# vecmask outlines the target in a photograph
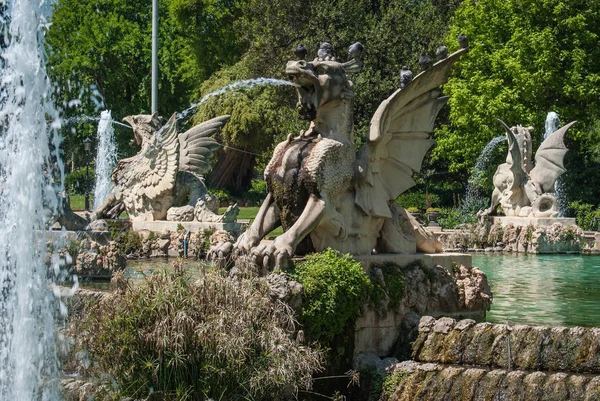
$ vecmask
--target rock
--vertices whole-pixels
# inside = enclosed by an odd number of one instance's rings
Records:
[[[97,231],[108,231],[108,226],[105,220],[101,219],[97,220],[95,220],[91,222],[90,221],[89,228],[90,230]]]
[[[168,209],[166,219],[169,221],[192,221],[194,218],[194,207],[190,205],[186,205],[179,207],[172,207]]]
[[[421,332],[425,332],[426,333],[432,331],[434,326],[436,322],[436,319],[431,316],[423,316],[420,320],[418,328],[420,333]]]
[[[454,326],[454,330],[461,331],[466,330],[472,327],[476,324],[475,320],[471,319],[464,319],[460,321]]]
[[[448,334],[454,327],[456,323],[456,320],[451,318],[446,317],[442,317],[436,321],[433,327],[433,331],[437,333],[439,333]]]
[[[270,295],[271,297],[287,304],[293,309],[298,312],[301,310],[302,302],[302,297],[304,290],[303,286],[292,278],[288,273],[274,273],[267,276],[267,280],[269,284]]]

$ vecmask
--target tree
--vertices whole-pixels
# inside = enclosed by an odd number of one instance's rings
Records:
[[[433,155],[436,160],[448,160],[450,171],[463,171],[472,167],[479,153],[488,141],[504,132],[496,119],[500,118],[510,125],[531,125],[535,128],[534,150],[540,144],[544,129],[544,121],[548,111],[557,111],[564,123],[574,120],[579,121],[569,132],[567,139],[571,151],[567,155],[567,180],[572,189],[583,186],[593,176],[600,180],[599,158],[589,153],[584,157],[576,155],[587,147],[597,148],[598,131],[590,128],[594,121],[598,120],[600,111],[600,49],[597,44],[600,32],[600,3],[583,0],[533,0],[526,2],[518,0],[468,0],[457,9],[450,26],[448,43],[462,32],[468,35],[472,50],[460,60],[443,92],[449,96],[449,121],[435,132],[438,143]],[[600,191],[595,189],[585,195],[586,199],[599,199]],[[578,190],[571,193],[576,197]]]
[[[228,69],[220,71],[203,85],[202,94],[238,79],[261,77],[284,78],[285,63],[294,57],[294,50],[300,42],[309,50],[308,59],[314,57],[321,42],[327,41],[333,44],[339,58],[345,59],[348,46],[359,40],[366,48],[365,66],[362,72],[352,77],[355,84],[355,107],[354,118],[357,147],[365,140],[370,120],[378,105],[398,87],[401,66],[406,64],[418,72],[417,60],[422,50],[427,49],[432,55],[436,47],[442,43],[450,16],[461,0],[446,1],[434,0],[411,1],[407,0],[382,1],[366,0],[344,0],[336,3],[320,0],[301,1],[293,0],[250,0],[243,7],[240,17],[233,24],[241,45],[246,49],[240,63]],[[292,91],[269,89],[256,98],[250,99],[245,95],[226,95],[200,107],[198,118],[205,119],[218,113],[229,113],[233,110],[246,111],[234,114],[223,131],[224,144],[235,147],[248,146],[243,148],[258,153],[264,152],[262,159],[268,159],[275,144],[289,133],[295,134],[307,125],[296,120],[294,109],[296,98]],[[238,190],[249,184],[247,177],[240,181],[239,173],[252,165],[250,158],[232,150],[225,153],[214,168],[211,181],[214,186]],[[265,130],[273,133],[265,136]]]

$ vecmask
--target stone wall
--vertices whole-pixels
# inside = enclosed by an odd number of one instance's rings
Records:
[[[475,367],[442,365],[433,363],[422,364],[411,361],[406,361],[395,366],[396,381],[390,380],[395,389],[391,394],[382,396],[381,401],[456,401],[494,401],[507,400],[539,401],[596,400],[600,399],[600,377],[587,375],[556,372],[531,372],[519,370],[508,371],[504,369],[490,369]]]
[[[413,361],[402,362],[391,368],[392,373],[387,377],[388,387],[381,399],[390,401],[413,400],[558,400],[600,400],[600,328],[587,329],[583,328],[512,326],[481,323],[468,319],[457,322],[450,318],[435,319],[428,316],[422,318],[419,324],[419,334],[412,346]]]
[[[572,225],[567,226],[557,223],[546,226],[531,224],[524,226],[509,224],[503,226],[497,222],[492,224],[488,221],[485,221],[464,226],[459,229],[439,232],[435,234],[447,251],[472,251],[481,250],[501,252],[534,253],[557,253],[580,252],[585,245],[584,233],[579,227]]]
[[[403,281],[403,291],[397,304],[390,308],[391,298],[399,294],[389,294],[381,300],[380,305],[365,305],[363,312],[355,324],[355,354],[364,353],[373,353],[381,357],[392,355],[400,357],[409,353],[409,343],[416,338],[419,320],[422,315],[465,317],[471,317],[482,320],[491,304],[491,293],[485,274],[477,268],[469,268],[462,265],[456,265],[446,268],[439,265],[429,266],[422,262],[418,261],[407,265],[397,267]],[[379,281],[384,289],[386,287],[386,279],[390,279],[378,265],[371,264],[368,271],[375,282]]]

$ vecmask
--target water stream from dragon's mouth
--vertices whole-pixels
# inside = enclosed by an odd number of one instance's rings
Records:
[[[465,193],[464,201],[462,203],[462,209],[467,212],[477,212],[478,209],[482,209],[486,207],[482,193],[480,180],[482,175],[485,171],[490,161],[493,151],[498,145],[506,140],[506,136],[502,135],[494,138],[484,147],[477,160],[467,186]]]

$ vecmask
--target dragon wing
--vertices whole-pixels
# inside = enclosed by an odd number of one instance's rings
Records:
[[[564,144],[564,137],[567,131],[576,121],[573,121],[553,133],[543,141],[535,155],[536,166],[530,171],[530,179],[534,182],[539,183],[544,192],[548,192],[552,191],[553,186],[557,178],[565,172],[564,163],[564,156],[568,150]]]
[[[357,177],[355,203],[367,214],[372,216],[391,217],[389,202],[393,201],[403,192],[415,185],[412,174],[419,171],[425,154],[435,142],[429,135],[433,129],[436,117],[448,98],[439,96],[441,92],[440,86],[446,83],[451,67],[461,55],[467,52],[467,47],[452,54],[416,76],[405,88],[398,90],[380,104],[371,121],[368,141],[359,152],[357,159],[356,170]]]
[[[120,161],[112,176],[115,183],[127,192],[133,191],[137,193],[141,192],[150,199],[154,199],[174,188],[177,171],[177,158],[178,146],[176,126],[176,113],[169,120],[169,121],[155,133],[153,143],[142,143],[142,148],[138,154],[128,159]]]
[[[515,135],[505,122],[499,119],[498,120],[505,128],[508,145],[508,151],[507,155],[506,162],[513,175],[513,184],[511,189],[517,188],[523,185],[524,172],[522,166],[522,157],[520,149]]]
[[[209,163],[210,158],[215,150],[222,146],[210,136],[219,131],[229,119],[230,115],[223,115],[204,122],[179,135],[180,152],[179,161],[179,170],[196,174],[201,175],[209,171],[211,167]]]

